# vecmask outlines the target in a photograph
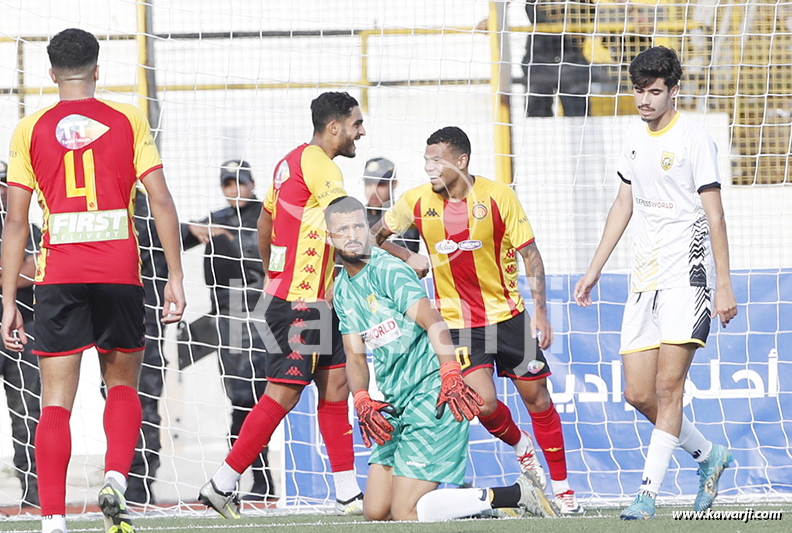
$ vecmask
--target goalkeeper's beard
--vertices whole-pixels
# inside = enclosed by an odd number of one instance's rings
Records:
[[[364,246],[362,252],[358,253],[352,252],[348,252],[341,249],[336,249],[337,253],[341,258],[343,262],[352,265],[358,265],[362,263],[367,262],[370,256],[370,246]]]

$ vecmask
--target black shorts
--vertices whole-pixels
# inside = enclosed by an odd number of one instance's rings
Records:
[[[268,380],[275,383],[310,384],[316,369],[342,368],[347,364],[336,313],[323,301],[313,303],[289,302],[267,294],[264,301],[266,326],[264,330],[265,343],[268,352],[266,356],[265,373]]]
[[[536,339],[527,334],[530,330],[530,315],[524,311],[513,318],[484,327],[450,330],[455,349],[457,359],[460,363],[463,376],[480,368],[493,368],[496,362],[498,375],[529,381],[546,377],[551,374],[549,367]]]
[[[42,356],[58,356],[75,354],[95,346],[100,353],[108,353],[114,350],[125,352],[135,352],[145,349],[145,299],[143,286],[121,284],[56,284],[35,286],[34,318],[35,344],[34,354]]]

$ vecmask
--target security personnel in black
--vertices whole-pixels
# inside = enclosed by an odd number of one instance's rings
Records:
[[[13,459],[15,474],[20,480],[22,488],[21,504],[29,506],[38,506],[39,502],[34,449],[35,432],[40,415],[40,405],[41,387],[37,358],[32,352],[35,342],[28,342],[21,353],[0,351],[0,377],[3,381],[11,422],[11,432],[14,452]],[[25,332],[33,332],[34,315],[33,311],[34,291],[33,284],[36,268],[36,252],[41,238],[41,230],[32,223],[27,244],[17,292],[18,308],[23,316]],[[0,162],[0,201],[2,201],[2,217],[0,217],[0,233],[1,233],[7,207],[7,166],[5,162]]]
[[[257,329],[247,320],[261,297],[265,274],[258,246],[257,222],[263,205],[253,193],[255,186],[249,163],[241,160],[232,160],[222,164],[220,177],[221,187],[230,206],[211,213],[208,218],[182,227],[184,249],[201,244],[206,244],[204,264],[205,280],[211,291],[212,314],[217,316],[220,335],[220,369],[226,393],[233,407],[232,420],[230,431],[232,444],[238,435],[245,418],[263,393],[267,383],[264,375],[265,347]],[[274,495],[274,488],[267,461],[267,447],[253,464],[253,487],[246,499],[265,499]]]

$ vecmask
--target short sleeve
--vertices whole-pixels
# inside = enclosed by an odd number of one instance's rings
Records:
[[[395,259],[391,259],[378,265],[378,272],[383,294],[389,294],[396,308],[400,313],[405,314],[408,309],[422,298],[426,298],[427,296],[425,291],[418,280],[416,273],[402,261]]]
[[[146,175],[152,171],[162,167],[162,163],[159,152],[154,141],[148,121],[141,111],[134,107],[130,106],[134,111],[130,113],[129,117],[133,128],[135,141],[134,152],[134,161],[137,178],[141,179]]]
[[[30,151],[30,145],[33,126],[36,123],[30,120],[23,119],[17,126],[12,137],[9,155],[9,163],[7,181],[10,185],[15,185],[32,192],[35,188],[36,184],[35,176],[32,165]]]
[[[383,223],[387,230],[394,234],[401,234],[408,230],[414,223],[414,218],[413,209],[408,202],[405,192],[396,202],[383,216]]]
[[[629,162],[630,160],[629,153],[631,149],[628,143],[630,127],[628,128],[626,136],[622,146],[622,149],[617,166],[617,174],[622,181],[628,185],[632,185],[632,174]]]
[[[711,135],[703,127],[698,131],[694,131],[689,143],[689,152],[691,168],[693,176],[694,187],[699,193],[704,190],[711,187],[720,187],[721,181],[718,170],[717,151],[717,147]]]
[[[301,164],[304,182],[322,208],[326,208],[335,198],[346,196],[343,180],[343,176],[338,166],[326,155],[322,149],[314,146],[309,146],[303,151]]]
[[[519,249],[536,240],[527,216],[514,191],[506,186],[504,195],[498,204],[502,212],[505,230],[512,244],[515,248]]]
[[[264,200],[263,205],[263,209],[267,211],[270,215],[274,212],[275,208],[275,192],[274,183],[269,186],[269,187]]]

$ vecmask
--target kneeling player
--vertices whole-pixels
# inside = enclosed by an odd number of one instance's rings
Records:
[[[522,476],[515,486],[488,490],[466,489],[439,492],[427,497],[441,483],[463,484],[468,444],[468,421],[477,415],[483,400],[463,381],[447,325],[430,303],[414,272],[403,262],[369,245],[369,231],[364,206],[354,198],[343,197],[331,202],[325,213],[330,238],[343,262],[344,270],[337,278],[334,290],[334,306],[338,313],[347,357],[347,378],[354,397],[364,443],[370,447],[372,438],[378,446],[372,452],[364,502],[364,516],[370,520],[440,520],[472,515],[494,507],[521,507],[538,516],[556,516],[532,473]],[[384,393],[386,402],[373,401],[368,394],[369,376],[364,343],[372,350],[378,387]]]

